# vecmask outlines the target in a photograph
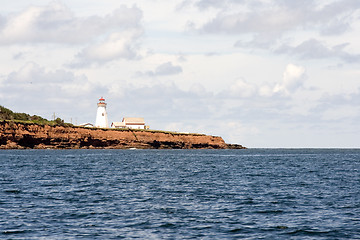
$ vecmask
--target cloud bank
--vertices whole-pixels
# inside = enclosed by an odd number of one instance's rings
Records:
[[[139,8],[122,6],[111,13],[103,17],[98,16],[78,17],[66,6],[60,2],[52,2],[46,6],[31,6],[20,12],[4,17],[0,26],[0,44],[7,45],[11,44],[34,43],[80,44],[90,42],[98,38],[99,35],[106,34],[110,32],[121,32],[128,29],[141,29],[142,12]]]

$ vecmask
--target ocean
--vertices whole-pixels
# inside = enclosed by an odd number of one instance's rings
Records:
[[[0,239],[360,239],[360,150],[344,149],[248,149],[246,150],[4,150],[0,152]]]

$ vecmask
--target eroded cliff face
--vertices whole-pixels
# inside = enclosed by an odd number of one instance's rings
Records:
[[[53,126],[1,121],[0,124],[0,149],[24,149],[28,148],[39,149],[70,149],[91,148],[126,149],[130,148],[149,149],[200,149],[202,148],[215,149],[244,148],[240,145],[226,144],[221,137],[203,135],[199,134],[185,134],[150,131],[117,130],[107,129],[74,127]]]

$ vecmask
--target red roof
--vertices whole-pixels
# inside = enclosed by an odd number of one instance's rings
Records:
[[[104,101],[106,100],[102,97],[98,100],[100,101]]]

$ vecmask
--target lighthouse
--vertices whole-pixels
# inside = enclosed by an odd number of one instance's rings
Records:
[[[106,128],[108,128],[108,119],[106,110],[106,106],[105,99],[102,97],[101,97],[97,105],[97,111],[95,127]]]

